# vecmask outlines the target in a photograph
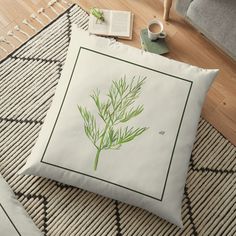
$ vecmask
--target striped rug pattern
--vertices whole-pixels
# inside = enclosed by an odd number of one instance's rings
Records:
[[[198,131],[191,158],[182,206],[182,215],[185,229],[181,229],[144,210],[76,188],[43,178],[31,176],[20,176],[16,173],[24,164],[29,155],[44,121],[45,116],[50,105],[57,85],[66,55],[71,33],[71,24],[76,23],[87,30],[88,15],[79,7],[74,5],[45,28],[1,62],[0,67],[0,172],[7,181],[36,224],[46,236],[103,235],[141,235],[182,235],[236,235],[236,148],[203,119],[200,120]]]

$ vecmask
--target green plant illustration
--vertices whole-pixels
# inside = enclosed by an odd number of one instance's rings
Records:
[[[91,13],[95,18],[96,16],[97,22],[99,21],[102,22],[106,21],[105,20],[104,15],[102,11],[103,10],[101,10],[97,8],[93,7],[90,11],[90,15]]]
[[[103,150],[115,149],[116,150],[120,148],[123,144],[131,141],[148,129],[148,127],[137,128],[131,127],[121,127],[121,125],[127,122],[133,118],[138,116],[144,110],[143,105],[141,105],[134,107],[133,105],[136,100],[139,96],[141,91],[141,88],[145,81],[146,77],[142,79],[133,77],[130,83],[127,83],[125,76],[117,81],[113,80],[109,90],[107,94],[107,101],[101,101],[100,96],[100,90],[94,91],[92,95],[90,95],[94,102],[98,111],[98,114],[104,124],[103,128],[98,127],[96,119],[94,115],[84,107],[78,105],[79,111],[84,121],[84,130],[87,136],[92,143],[96,149],[96,154],[94,162],[94,170],[98,169],[97,168],[100,155]]]

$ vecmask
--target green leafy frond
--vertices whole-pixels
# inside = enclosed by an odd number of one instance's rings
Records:
[[[80,106],[78,106],[78,108],[82,117],[83,117],[84,123],[84,130],[89,139],[91,140],[95,147],[97,147],[97,145],[96,144],[100,137],[100,131],[97,126],[95,118],[87,109]]]
[[[126,129],[121,130],[121,132],[119,133],[121,133],[119,138],[118,143],[121,144],[128,142],[132,140],[136,137],[140,135],[146,130],[149,128],[145,127],[141,128],[136,128],[136,129],[133,127],[129,128],[129,127],[124,128]]]
[[[143,110],[144,109],[143,106],[139,106],[135,108],[132,108],[127,112],[124,113],[123,119],[119,119],[121,120],[119,121],[123,123],[129,121],[130,119],[135,117],[139,115]]]
[[[94,93],[91,95],[90,96],[94,101],[98,109],[100,109],[100,101],[99,94],[100,96],[100,92],[98,89],[92,92]]]
[[[121,146],[123,144],[131,141],[148,129],[147,127],[138,128],[130,127],[121,128],[116,128],[117,125],[127,122],[131,119],[141,114],[144,109],[143,104],[136,107],[132,106],[140,94],[142,85],[145,83],[146,77],[142,79],[133,77],[130,83],[127,83],[125,75],[124,77],[117,81],[112,81],[112,84],[107,94],[108,99],[104,103],[100,98],[100,92],[97,88],[91,96],[98,110],[98,114],[104,123],[104,127],[101,129],[98,128],[95,118],[87,109],[80,106],[78,108],[82,117],[84,121],[84,129],[86,134],[91,141],[97,149],[97,153],[95,159],[94,169],[96,170],[99,156],[102,150],[115,149],[119,149]]]

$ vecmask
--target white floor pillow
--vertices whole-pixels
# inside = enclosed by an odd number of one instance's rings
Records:
[[[33,222],[27,214],[23,208],[23,207],[18,201],[15,197],[14,194],[8,185],[2,177],[0,174],[0,235],[3,236],[41,236],[43,235],[36,227]]]
[[[181,227],[181,204],[189,160],[204,99],[209,88],[218,70],[205,70],[156,55],[144,52],[138,49],[100,37],[92,36],[74,26],[66,62],[56,92],[52,105],[48,113],[36,144],[22,172],[24,174],[31,174],[47,177],[143,208],[160,216]]]

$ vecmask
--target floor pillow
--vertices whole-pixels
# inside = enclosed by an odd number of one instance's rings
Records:
[[[181,212],[181,205],[190,155],[194,141],[203,102],[207,92],[218,70],[210,70],[199,68],[140,50],[109,39],[91,35],[74,25],[66,62],[52,103],[35,146],[21,173],[42,176],[52,179],[131,204],[145,209],[177,225],[182,227]]]
[[[8,185],[5,181],[1,175],[0,177],[0,235],[9,236],[41,236],[43,235],[39,230],[34,224],[30,217],[27,214],[23,207],[18,201],[15,197],[14,194]]]

